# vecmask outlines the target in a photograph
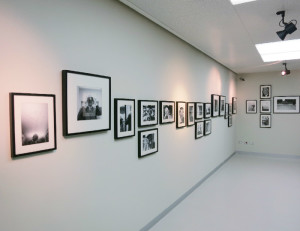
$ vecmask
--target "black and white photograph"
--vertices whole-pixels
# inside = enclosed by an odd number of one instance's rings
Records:
[[[271,113],[271,100],[260,100],[260,113]]]
[[[261,114],[260,117],[260,128],[271,128],[271,114]]]
[[[257,100],[246,100],[246,113],[249,114],[256,114],[257,112]]]
[[[204,104],[200,102],[196,102],[195,105],[195,120],[203,119],[204,115]]]
[[[160,101],[160,123],[163,124],[171,123],[175,122],[175,101]]]
[[[271,85],[260,85],[260,98],[263,99],[271,99]]]
[[[176,125],[177,128],[181,128],[186,126],[186,104],[187,106],[186,102],[181,101],[177,101],[176,104],[177,115],[176,116],[177,120]]]
[[[228,118],[228,127],[231,127],[232,125],[232,115],[229,115]]]
[[[93,132],[106,131],[111,129],[111,77],[106,76],[66,70],[62,70],[62,80],[63,84],[62,88],[63,112],[63,135],[68,136]]]
[[[195,122],[195,139],[198,139],[204,136],[204,122],[202,121],[198,121],[200,122]]]
[[[232,97],[232,114],[236,114],[237,112],[237,98],[236,97]]]
[[[211,100],[212,110],[211,115],[212,117],[216,117],[219,116],[219,107],[220,109],[219,100],[219,95],[213,94],[211,96]]]
[[[232,103],[229,103],[229,115],[232,115],[232,109],[233,111],[232,107]]]
[[[54,95],[23,93],[10,93],[10,98],[12,114],[11,122],[12,130],[11,138],[12,146],[12,157],[42,152],[43,151],[56,150],[56,126],[55,103],[55,95]]]
[[[211,116],[211,103],[205,103],[204,106],[204,118],[210,118]]]
[[[138,100],[138,126],[141,127],[155,125],[159,124],[158,123],[158,101],[152,100]]]
[[[276,96],[274,97],[273,98],[273,113],[278,114],[292,114],[299,113],[299,96]]]
[[[140,158],[154,153],[158,152],[158,129],[156,128],[154,129],[153,129],[141,131],[138,132],[138,157]]]
[[[230,104],[226,103],[225,108],[225,112],[224,119],[228,119],[229,113],[229,105]]]
[[[210,134],[211,134],[212,124],[211,119],[207,120],[204,120],[204,135],[206,136]]]
[[[220,104],[219,112],[219,116],[224,116],[225,114],[226,99],[226,96],[222,96],[222,94],[219,98],[219,103],[220,101],[219,105]]]
[[[187,126],[191,126],[194,125],[195,121],[195,103],[193,102],[188,102],[187,105]]]
[[[114,138],[117,139],[135,136],[135,100],[133,99],[127,99],[115,98],[114,101]]]

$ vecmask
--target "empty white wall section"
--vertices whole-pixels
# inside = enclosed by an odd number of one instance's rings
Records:
[[[237,87],[238,95],[238,108],[239,110],[237,118],[237,150],[240,151],[276,154],[300,155],[300,144],[299,140],[300,132],[300,114],[273,114],[273,96],[299,96],[300,92],[299,88],[300,84],[300,71],[292,71],[291,75],[284,77],[281,76],[279,70],[278,72],[266,73],[261,73],[244,75],[245,81],[238,81]],[[260,85],[272,85],[272,109],[271,128],[260,128],[259,124],[260,110]],[[246,100],[258,100],[258,110],[257,114],[246,114]],[[247,141],[249,144],[243,144],[239,141]]]
[[[2,104],[0,115],[1,138],[0,143],[0,230],[11,231],[21,230],[26,231],[41,230],[45,231],[120,230],[139,230],[178,198],[235,151],[235,126],[228,128],[225,118],[214,118],[212,122],[212,134],[198,140],[194,140],[194,127],[176,129],[175,124],[155,126],[159,129],[159,152],[138,160],[137,145],[137,137],[114,141],[113,131],[103,132],[66,138],[62,137],[62,99],[61,70],[65,69],[110,76],[112,80],[112,99],[119,98],[210,102],[210,94],[223,94],[230,98],[236,95],[235,78],[234,74],[219,64],[117,1],[105,0],[40,1],[34,0],[0,0],[1,51],[0,60],[0,97]],[[57,124],[57,150],[49,153],[12,160],[10,155],[9,92],[56,94]]]

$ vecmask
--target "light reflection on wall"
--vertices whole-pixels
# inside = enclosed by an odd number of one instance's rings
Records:
[[[217,94],[222,95],[222,80],[221,75],[219,71],[216,67],[213,67],[210,72],[208,76],[208,77],[205,89],[207,90],[207,94]]]

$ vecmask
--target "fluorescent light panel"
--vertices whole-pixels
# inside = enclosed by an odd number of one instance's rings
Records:
[[[280,61],[285,60],[289,60],[300,59],[300,39],[296,39],[298,40],[291,40],[276,42],[260,44],[255,45],[264,62]]]
[[[257,0],[230,0],[233,5],[236,5],[249,2],[255,1]]]

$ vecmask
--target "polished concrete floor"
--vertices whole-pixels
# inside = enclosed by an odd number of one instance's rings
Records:
[[[149,230],[154,231],[300,231],[300,159],[292,158],[268,157],[256,155],[236,154],[212,176],[154,226]]]

